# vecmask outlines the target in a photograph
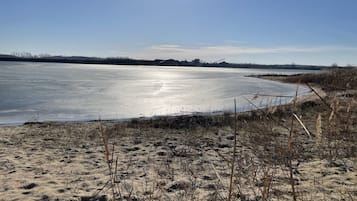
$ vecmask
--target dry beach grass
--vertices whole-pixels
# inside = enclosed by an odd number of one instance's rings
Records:
[[[264,78],[309,85],[315,92],[291,104],[243,113],[212,116],[193,116],[163,117],[152,119],[136,119],[126,122],[103,121],[76,123],[30,123],[20,126],[0,127],[0,200],[235,200],[357,200],[357,117],[356,68],[312,75],[284,76],[265,76]]]

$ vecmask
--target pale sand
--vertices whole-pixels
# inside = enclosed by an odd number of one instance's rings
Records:
[[[226,197],[228,192],[230,167],[228,163],[231,156],[234,132],[225,115],[214,117],[212,121],[203,118],[201,124],[210,126],[198,126],[200,118],[193,120],[187,117],[167,118],[166,119],[128,122],[106,122],[102,123],[110,137],[110,144],[114,143],[114,159],[118,158],[117,179],[121,195],[141,200],[220,200]],[[111,191],[107,188],[101,190],[109,179],[107,164],[104,158],[104,150],[99,129],[99,122],[88,122],[86,123],[47,123],[5,127],[0,127],[0,200],[79,200],[84,196],[92,196],[98,192],[99,196],[106,195],[110,199]],[[241,119],[238,128],[238,160],[234,188],[235,194],[242,198],[258,199],[264,188],[264,172],[272,178],[270,196],[271,200],[291,200],[291,192],[286,164],[273,157],[279,156],[277,147],[286,147],[287,130],[283,125],[289,125],[289,119],[283,109],[275,115],[280,119],[278,123],[265,118],[261,113],[251,114]],[[357,200],[357,170],[355,157],[343,157],[329,161],[318,155],[325,153],[316,146],[314,136],[308,137],[296,123],[294,134],[299,159],[294,161],[295,168],[296,189],[299,200]],[[303,120],[311,131],[314,131],[316,113],[309,111],[316,106],[305,105]],[[353,107],[354,111],[352,118],[355,122],[357,107]],[[357,124],[353,124],[352,129],[355,134]]]

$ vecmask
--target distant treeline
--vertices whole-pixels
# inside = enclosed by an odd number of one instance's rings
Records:
[[[0,61],[10,61],[33,62],[43,62],[66,63],[91,64],[102,64],[125,65],[140,65],[163,66],[186,66],[209,67],[215,67],[238,68],[249,68],[272,69],[298,69],[315,70],[319,70],[329,67],[327,66],[305,65],[288,64],[284,65],[268,65],[245,63],[239,64],[223,62],[215,63],[211,63],[201,62],[198,58],[191,61],[180,61],[172,59],[164,60],[159,59],[151,60],[146,60],[126,58],[104,58],[94,57],[72,56],[51,56],[47,55],[41,56],[26,56],[8,55],[0,54]],[[332,67],[338,67],[337,65]]]

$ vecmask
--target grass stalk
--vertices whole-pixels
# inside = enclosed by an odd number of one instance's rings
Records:
[[[99,128],[101,135],[105,152],[104,151],[105,156],[106,164],[107,162],[110,177],[110,181],[111,185],[110,187],[112,192],[113,200],[117,199],[116,198],[115,193],[115,174],[112,169],[112,163],[114,155],[113,156],[112,154],[112,159],[109,158],[110,155],[108,138],[107,134],[104,129],[101,121],[100,120]],[[113,148],[112,153],[114,154],[114,145],[113,143]]]
[[[236,155],[237,139],[237,118],[236,103],[236,99],[234,99],[234,138],[233,153],[231,161],[231,170],[230,179],[229,190],[228,201],[231,201],[232,197],[233,180],[235,164]]]
[[[293,114],[291,115],[290,130],[289,128],[288,146],[288,153],[289,155],[288,160],[289,170],[290,182],[293,198],[294,201],[298,200],[297,199],[296,193],[295,190],[295,183],[294,179],[292,163],[293,157],[293,144],[292,140],[293,136],[294,120],[295,118]],[[298,93],[298,85],[297,87],[295,97],[293,101],[293,108],[296,108],[296,104]]]

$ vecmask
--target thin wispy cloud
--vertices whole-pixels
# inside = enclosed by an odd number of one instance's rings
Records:
[[[252,47],[236,46],[232,45],[191,47],[186,47],[178,45],[172,44],[163,44],[161,45],[155,45],[147,47],[132,54],[135,57],[151,59],[154,58],[169,59],[167,58],[182,59],[205,58],[215,58],[228,56],[228,57],[244,55],[255,54],[269,54],[292,53],[312,53],[335,52],[347,51],[350,52],[357,52],[357,47],[331,46],[302,47],[287,46],[285,47]]]

